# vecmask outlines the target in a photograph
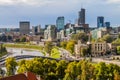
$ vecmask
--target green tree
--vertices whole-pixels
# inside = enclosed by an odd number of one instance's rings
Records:
[[[73,62],[69,63],[66,70],[65,71],[66,75],[65,73],[65,76],[63,80],[73,80],[77,79],[77,69],[76,62]]]
[[[114,71],[114,80],[120,80],[120,73],[118,71]]]
[[[18,73],[22,73],[27,71],[26,62],[26,60],[20,60],[22,61],[18,62],[18,66],[19,66],[17,71]]]
[[[81,55],[82,56],[86,56],[88,53],[88,49],[86,48],[81,48],[81,53],[80,51]]]
[[[108,76],[107,72],[108,70],[108,69],[105,63],[103,62],[99,62],[101,63],[97,64],[95,71],[96,76],[96,80],[107,80]]]
[[[8,76],[16,74],[15,73],[17,64],[16,60],[12,57],[6,59],[6,63],[5,66],[6,64],[7,74]]]
[[[75,41],[69,41],[67,44],[66,48],[72,55],[74,53],[74,49]]]
[[[106,35],[105,35],[101,38],[99,39],[102,41],[106,41],[107,43],[111,43],[114,39],[108,34]]]
[[[8,41],[12,41],[12,36],[8,35],[8,37],[7,35]]]
[[[60,53],[58,48],[56,47],[54,47],[51,51],[51,57],[54,58],[60,58]]]
[[[87,42],[88,40],[88,35],[87,34],[83,32],[80,32],[76,34],[73,34],[71,37],[72,40],[77,40],[75,41],[81,40],[81,42]]]
[[[67,67],[67,62],[64,60],[62,60],[58,62],[57,65],[56,70],[56,74],[58,78],[63,79],[65,74],[65,70]]]
[[[44,50],[50,55],[51,55],[51,51],[53,47],[53,46],[52,42],[46,42],[45,45]]]
[[[60,46],[65,49],[66,48],[67,42],[65,41],[61,42],[60,41]]]
[[[26,42],[27,41],[26,37],[22,37],[20,40],[20,42]]]

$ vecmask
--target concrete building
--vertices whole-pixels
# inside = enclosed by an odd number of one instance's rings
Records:
[[[56,41],[56,36],[57,34],[55,25],[48,25],[45,31],[44,32],[44,37],[45,41]]]
[[[57,32],[57,40],[61,40],[60,41],[64,39],[65,37],[65,30],[59,30],[61,31]]]
[[[93,39],[97,39],[102,37],[107,34],[107,28],[99,28],[91,31],[92,37]]]
[[[32,26],[32,34],[35,35],[40,33],[41,27],[40,25],[36,26]]]
[[[92,56],[99,56],[107,54],[107,52],[110,52],[112,48],[112,45],[110,43],[102,42],[94,42],[96,43],[92,43],[91,46],[91,50]]]
[[[65,23],[64,18],[63,16],[59,17],[58,17],[56,21],[56,26],[58,31],[65,29],[64,28],[64,21]]]
[[[20,29],[20,33],[23,34],[29,34],[30,32],[30,22],[26,21],[21,21],[19,24]]]
[[[99,16],[98,18],[97,16],[97,28],[104,27],[104,17],[103,16]]]
[[[85,49],[87,50],[88,49],[88,45],[81,43],[80,39],[78,42],[79,43],[75,45],[74,50],[77,57],[79,57],[83,55],[82,50]]]

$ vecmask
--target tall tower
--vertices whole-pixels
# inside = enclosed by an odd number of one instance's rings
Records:
[[[104,17],[103,16],[99,16],[98,18],[97,16],[97,28],[104,27]]]
[[[60,16],[62,17],[58,17],[56,21],[57,30],[59,31],[63,29],[64,29],[64,16]]]
[[[80,10],[79,13],[78,24],[85,24],[85,9],[81,8],[81,12]]]
[[[30,32],[30,22],[26,21],[23,21],[19,23],[20,31],[21,34],[29,34]]]

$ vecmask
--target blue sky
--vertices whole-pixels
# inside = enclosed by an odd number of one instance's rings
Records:
[[[80,11],[81,7],[81,6],[86,9],[86,23],[89,23],[91,27],[92,26],[96,26],[97,21],[96,23],[97,16],[103,16],[105,17],[105,21],[110,21],[112,26],[119,26],[120,24],[120,0],[0,0],[0,27],[19,27],[19,21],[29,21],[31,22],[31,26],[37,25],[41,24],[43,28],[45,24],[55,24],[58,16],[64,16],[65,18],[65,23],[67,23],[70,19],[72,23],[74,23],[78,16],[78,11]]]

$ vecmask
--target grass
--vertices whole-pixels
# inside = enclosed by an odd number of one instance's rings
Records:
[[[43,47],[41,46],[34,45],[22,44],[4,44],[5,48],[6,47],[19,48],[34,49],[39,50],[39,51],[43,50]]]

